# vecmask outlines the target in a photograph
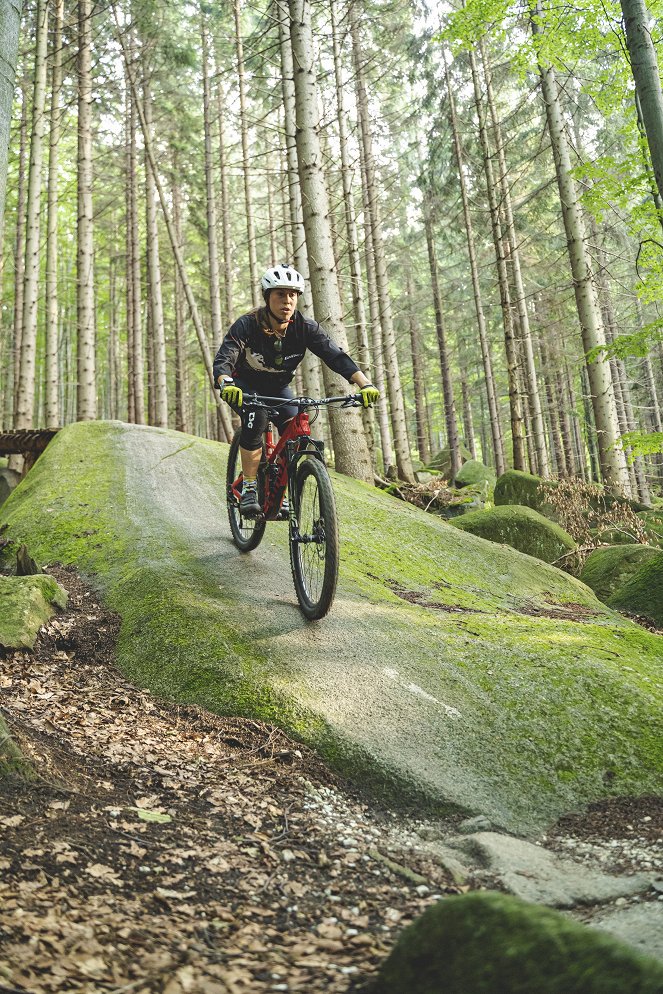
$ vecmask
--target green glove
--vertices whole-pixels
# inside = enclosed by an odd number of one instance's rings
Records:
[[[362,399],[363,407],[368,408],[372,406],[378,399],[380,395],[379,391],[373,384],[369,383],[362,387],[359,392]]]
[[[243,402],[243,394],[242,389],[235,384],[232,380],[225,380],[222,386],[221,393],[221,398],[230,405],[236,407],[241,407]]]

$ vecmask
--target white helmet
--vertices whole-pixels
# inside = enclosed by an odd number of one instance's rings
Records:
[[[279,288],[293,289],[299,294],[303,293],[305,285],[304,279],[300,273],[287,264],[283,264],[267,270],[262,277],[261,284],[263,295],[266,299],[269,291]]]

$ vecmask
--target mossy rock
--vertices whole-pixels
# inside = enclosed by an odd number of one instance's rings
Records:
[[[70,563],[94,581],[109,608],[122,616],[116,661],[128,679],[162,697],[203,707],[218,714],[244,716],[275,724],[319,752],[334,768],[383,802],[444,814],[451,810],[485,814],[496,825],[519,834],[537,832],[564,813],[608,796],[654,793],[660,789],[663,752],[659,723],[661,639],[604,606],[586,585],[558,569],[504,545],[490,543],[361,482],[331,473],[342,535],[338,596],[327,619],[311,624],[299,612],[290,580],[287,524],[271,523],[259,548],[247,556],[233,546],[227,524],[224,484],[228,446],[170,430],[111,422],[78,422],[61,430],[0,510],[13,543],[26,542],[38,563]]]
[[[661,555],[659,550],[639,544],[617,545],[595,549],[586,560],[579,578],[589,586],[604,603],[608,603],[643,565],[651,559]]]
[[[494,490],[494,502],[496,506],[511,505],[517,505],[530,507],[552,520],[556,520],[554,509],[546,501],[546,490],[555,488],[555,481],[547,481],[538,476],[523,471],[509,470],[497,479]]]
[[[528,506],[509,505],[470,512],[450,522],[453,526],[493,542],[505,544],[519,551],[548,563],[553,563],[576,548],[576,544],[572,537],[559,526]]]
[[[456,486],[463,487],[470,485],[479,485],[486,484],[490,486],[494,485],[496,478],[495,471],[478,460],[471,459],[464,463],[456,477]]]
[[[424,468],[424,470],[443,477],[447,480],[451,478],[451,456],[449,448],[445,447],[437,452],[430,461]],[[472,459],[471,453],[461,445],[459,451],[462,464]]]
[[[34,645],[39,629],[59,609],[65,609],[67,602],[67,593],[52,577],[42,574],[24,577],[0,576],[0,647],[31,649]]]
[[[657,555],[649,557],[631,577],[626,581],[609,601],[610,606],[647,618],[656,624],[659,628],[663,628],[663,552],[659,551]]]
[[[517,898],[495,892],[477,892],[438,901],[405,930],[381,969],[370,994],[545,994],[660,994],[663,989],[663,964],[638,953],[612,936],[590,929],[552,910],[527,903]]]

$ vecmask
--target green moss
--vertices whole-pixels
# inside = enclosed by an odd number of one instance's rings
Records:
[[[525,505],[554,520],[554,513],[551,507],[546,503],[545,496],[546,489],[555,487],[554,481],[543,481],[542,478],[526,472],[514,470],[509,470],[497,479],[494,491],[494,505]]]
[[[590,587],[603,602],[607,603],[641,567],[646,562],[660,555],[660,551],[647,546],[633,544],[611,546],[594,550],[587,559],[579,578]]]
[[[477,485],[486,484],[489,486],[493,486],[496,480],[495,471],[491,468],[476,460],[471,459],[464,463],[456,477],[456,485],[460,487],[464,487],[468,485]]]
[[[609,604],[614,607],[642,616],[654,622],[658,627],[663,628],[663,552],[660,552],[643,563],[637,571],[633,573],[611,598]]]
[[[514,897],[494,892],[479,892],[440,900],[405,930],[381,970],[370,994],[490,994],[659,994],[663,988],[663,966],[654,960],[641,955],[612,936],[585,927],[555,911],[527,903]]]
[[[0,646],[6,648],[32,648],[40,628],[57,610],[65,607],[67,602],[67,594],[52,577],[41,574],[27,577],[0,576]]]
[[[658,673],[661,640],[603,607],[588,587],[551,566],[465,532],[359,482],[332,474],[340,519],[341,559],[339,595],[328,619],[311,626],[297,610],[290,579],[285,525],[269,525],[262,544],[252,555],[240,556],[229,539],[224,498],[225,446],[173,432],[111,423],[81,423],[62,430],[0,511],[14,540],[26,540],[38,562],[71,561],[98,583],[109,606],[122,615],[118,663],[135,682],[171,699],[194,702],[219,713],[241,714],[271,720],[321,752],[338,769],[386,799],[487,813],[495,822],[518,832],[538,827],[564,811],[608,794],[653,792],[660,788],[663,757],[654,717],[661,696]]]
[[[519,551],[532,556],[545,562],[552,563],[576,548],[576,544],[570,535],[558,525],[527,506],[509,505],[471,512],[451,522],[453,526],[493,542],[504,543]]]
[[[423,469],[436,475],[444,477],[447,480],[451,478],[451,454],[449,448],[445,447],[437,452]],[[460,457],[462,462],[472,459],[471,452],[460,445]]]

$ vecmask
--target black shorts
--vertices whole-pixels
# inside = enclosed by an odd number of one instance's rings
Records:
[[[267,411],[260,409],[231,406],[241,418],[241,427],[240,444],[242,448],[253,451],[261,448],[263,435],[267,426],[268,418]],[[244,394],[255,393],[273,397],[293,398],[294,394],[289,386],[279,386],[267,389],[263,385],[259,387],[247,379],[234,378],[234,383],[242,390]],[[273,419],[280,433],[284,430],[286,423],[296,416],[299,412],[296,405],[285,405],[279,408],[279,416]]]

